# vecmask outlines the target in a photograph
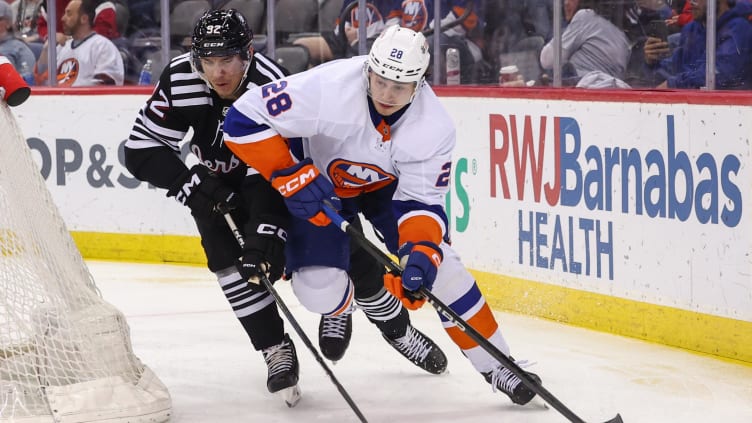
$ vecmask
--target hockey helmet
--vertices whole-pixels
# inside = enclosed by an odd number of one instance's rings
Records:
[[[371,71],[384,78],[398,82],[412,82],[421,83],[430,63],[430,56],[427,42],[424,34],[396,25],[388,28],[375,40],[369,52],[368,65]]]
[[[191,46],[191,55],[195,66],[200,69],[199,57],[215,57],[239,55],[242,60],[249,60],[249,48],[252,42],[253,34],[244,16],[238,11],[234,9],[226,10],[211,10],[206,12],[198,21],[194,28]]]

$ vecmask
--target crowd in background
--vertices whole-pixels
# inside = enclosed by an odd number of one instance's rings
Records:
[[[145,62],[153,63],[152,72],[159,74],[163,66],[160,25],[170,25],[170,58],[189,51],[190,32],[196,19],[208,8],[236,8],[246,15],[255,34],[254,48],[273,56],[293,73],[332,59],[351,56],[367,50],[373,38],[390,25],[399,25],[426,33],[432,50],[434,34],[439,33],[441,67],[436,71],[440,84],[457,82],[447,76],[447,54],[450,68],[459,67],[459,83],[508,86],[551,86],[555,59],[553,0],[367,0],[366,46],[359,44],[357,0],[276,0],[274,46],[268,45],[266,0],[170,0],[169,19],[162,19],[159,0],[54,0],[57,19],[55,42],[58,53],[81,54],[81,45],[97,44],[79,66],[94,66],[108,60],[107,77],[93,77],[106,71],[101,67],[90,71],[92,77],[72,84],[71,72],[86,73],[88,69],[70,69],[70,64],[58,59],[58,86],[138,84]],[[705,88],[707,1],[716,4],[715,85],[717,89],[749,89],[752,85],[752,0],[561,0],[561,85],[591,88]],[[0,0],[0,54],[6,55],[26,79],[37,85],[47,85],[45,53],[49,44],[47,2],[42,0]],[[440,31],[436,31],[434,7],[439,7]]]

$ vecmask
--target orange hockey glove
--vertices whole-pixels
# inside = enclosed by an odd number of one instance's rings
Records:
[[[401,301],[404,307],[410,310],[417,310],[425,304],[426,298],[415,295],[408,291],[405,291],[402,285],[402,280],[401,276],[390,273],[384,274],[384,284],[386,289],[393,295]]]

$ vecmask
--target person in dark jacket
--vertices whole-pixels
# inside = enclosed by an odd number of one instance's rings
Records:
[[[692,1],[694,20],[682,29],[679,47],[669,54],[668,44],[656,38],[649,37],[645,45],[645,62],[656,81],[664,80],[657,88],[699,88],[705,86],[706,48],[706,20],[707,0]],[[752,23],[749,19],[752,14],[752,5],[746,0],[717,0],[716,45],[716,89],[752,89]]]

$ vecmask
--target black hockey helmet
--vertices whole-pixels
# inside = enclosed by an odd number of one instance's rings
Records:
[[[244,16],[238,11],[234,9],[226,10],[211,10],[206,12],[198,21],[194,28],[191,46],[191,55],[195,66],[200,68],[199,57],[215,57],[239,55],[242,60],[249,60],[249,48],[252,42],[253,34]]]

